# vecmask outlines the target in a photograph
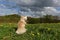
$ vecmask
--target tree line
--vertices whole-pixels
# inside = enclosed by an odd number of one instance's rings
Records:
[[[49,15],[45,15],[45,16],[38,18],[34,18],[28,17],[27,23],[32,23],[30,24],[39,23],[59,23],[60,21],[60,17],[56,16]],[[20,16],[16,15],[10,15],[6,16],[0,16],[0,22],[11,22],[16,23],[20,20]]]

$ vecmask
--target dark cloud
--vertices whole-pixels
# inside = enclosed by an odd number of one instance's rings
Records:
[[[34,7],[48,7],[52,6],[50,7],[55,6],[60,6],[59,3],[60,5],[60,0],[9,0],[11,3],[11,1],[16,3],[21,6],[25,6],[28,7],[26,6],[31,7],[31,6]],[[57,4],[59,5],[56,5]]]
[[[39,17],[43,15],[46,15],[46,12],[47,14],[52,14],[52,15],[55,15],[56,13],[58,13],[58,11],[56,10],[55,7],[60,7],[60,0],[0,0],[0,2],[3,1],[5,4],[3,4],[6,7],[11,9],[13,8],[19,10],[17,12],[19,11],[19,13],[18,13],[19,15],[23,15],[23,16],[30,16],[30,17]],[[55,14],[53,14],[54,12]],[[7,3],[4,2],[7,2]],[[59,12],[60,13],[60,12]]]
[[[59,6],[60,8],[60,0],[3,0],[9,4],[5,4],[8,5],[9,5],[13,7],[15,6],[16,8],[17,6],[21,7],[25,7],[32,8],[36,7],[37,9],[37,7],[41,8],[46,7],[58,7]],[[11,5],[12,2],[14,5]],[[16,4],[17,5],[15,5],[15,4]]]

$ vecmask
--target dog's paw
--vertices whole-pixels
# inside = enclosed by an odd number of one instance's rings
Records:
[[[17,30],[16,33],[18,34],[22,34],[26,32],[26,29],[25,28],[21,28]]]

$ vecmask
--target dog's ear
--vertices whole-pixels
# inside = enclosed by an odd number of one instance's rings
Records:
[[[27,20],[27,16],[21,16],[21,19]]]

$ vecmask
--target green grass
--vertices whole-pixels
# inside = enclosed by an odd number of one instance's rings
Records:
[[[53,23],[47,24],[49,23],[43,24],[45,23],[39,24],[27,24],[26,26],[27,32],[23,34],[19,35],[18,36],[15,32],[17,27],[17,24],[15,23],[3,23],[1,24],[0,25],[0,40],[60,40],[60,23],[56,23],[52,24]]]

